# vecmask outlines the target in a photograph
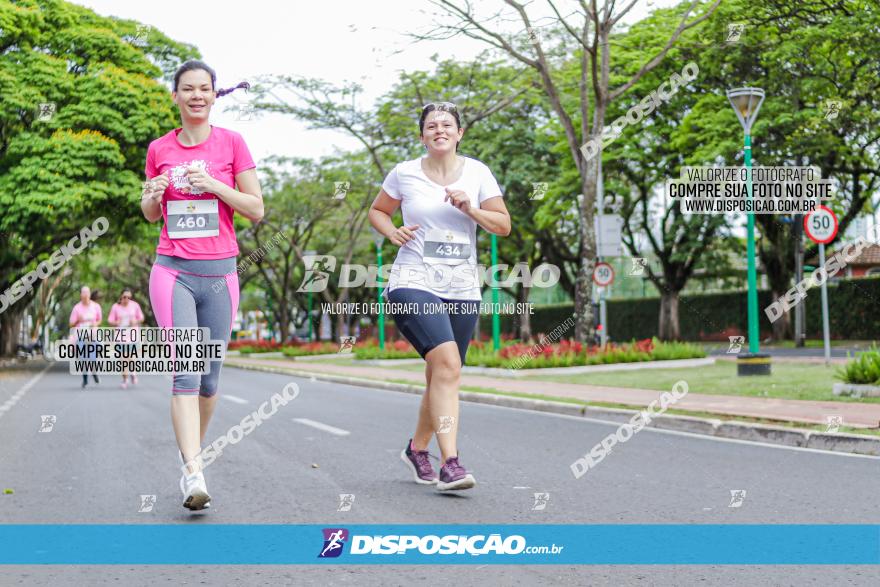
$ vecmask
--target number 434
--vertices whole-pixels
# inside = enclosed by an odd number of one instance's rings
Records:
[[[437,247],[435,252],[439,255],[444,256],[457,256],[461,254],[461,251],[458,245],[442,244]]]

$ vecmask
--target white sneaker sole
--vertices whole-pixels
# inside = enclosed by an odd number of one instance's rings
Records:
[[[476,484],[474,477],[470,474],[468,474],[464,477],[454,482],[446,483],[438,480],[437,485],[437,491],[444,491],[461,490],[473,488]]]
[[[195,511],[211,508],[211,500],[210,495],[197,489],[191,494],[186,496],[183,503],[183,507]],[[181,493],[185,493],[185,478],[183,475],[180,480],[180,487]],[[182,455],[180,459],[182,462]]]
[[[438,482],[437,478],[431,481],[427,481],[422,479],[418,476],[418,471],[411,461],[409,459],[406,454],[405,448],[400,454],[402,461],[407,465],[408,469],[412,472],[414,481],[418,484],[427,485],[434,485]]]

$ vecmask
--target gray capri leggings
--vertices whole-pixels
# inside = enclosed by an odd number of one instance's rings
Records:
[[[206,327],[210,329],[210,339],[229,341],[232,323],[237,311],[239,300],[239,288],[235,257],[216,260],[194,260],[162,255],[158,255],[150,275],[150,295],[152,306],[158,325],[165,328],[183,328]],[[172,393],[176,395],[198,395],[209,397],[216,395],[222,361],[211,361],[210,372],[206,374],[175,374]]]

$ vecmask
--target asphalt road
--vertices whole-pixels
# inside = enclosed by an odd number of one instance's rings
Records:
[[[164,377],[143,377],[139,387],[122,391],[113,375],[81,392],[78,378],[55,366],[21,395],[20,391],[40,369],[33,364],[30,371],[0,373],[0,487],[14,489],[14,495],[0,495],[0,523],[61,523],[200,524],[565,523],[838,523],[879,524],[880,459],[786,448],[644,429],[579,480],[574,478],[568,466],[616,428],[616,423],[464,403],[459,444],[462,462],[475,474],[479,487],[467,493],[448,495],[414,484],[397,456],[413,429],[418,396],[234,369],[224,369],[217,412],[207,439],[221,435],[292,380],[302,388],[299,396],[239,443],[226,449],[206,473],[213,508],[195,515],[182,508],[176,447],[169,419],[169,382]],[[880,582],[879,567],[643,566],[415,567],[121,566],[13,566],[0,568],[1,585],[152,585],[156,583],[226,585],[314,584],[407,585],[453,581],[457,584],[570,585],[865,585]],[[339,494],[355,494],[352,510],[339,512]],[[156,495],[153,512],[140,513],[141,495]],[[535,491],[551,494],[544,510],[533,510]],[[730,507],[732,490],[746,490],[741,507]],[[51,432],[39,432],[44,414],[56,416]],[[198,543],[187,548],[223,548]]]

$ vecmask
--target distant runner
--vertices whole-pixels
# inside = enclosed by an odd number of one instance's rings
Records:
[[[140,305],[132,299],[132,294],[130,289],[124,289],[121,294],[118,302],[113,305],[108,316],[108,323],[112,326],[127,329],[121,334],[121,338],[125,339],[128,331],[133,328],[137,329],[144,320],[144,316]],[[126,389],[128,384],[127,382],[128,374],[127,370],[123,369],[121,388]],[[138,383],[137,375],[132,372],[130,376],[132,386]],[[123,344],[130,341],[123,341]]]
[[[93,328],[99,326],[102,320],[102,310],[99,304],[91,299],[91,289],[87,286],[82,286],[80,294],[80,302],[73,307],[70,317],[69,322],[71,328]],[[88,372],[82,373],[82,389],[86,389],[88,382]],[[95,384],[99,383],[99,379],[97,373],[92,373]],[[92,352],[87,358],[95,358]]]

